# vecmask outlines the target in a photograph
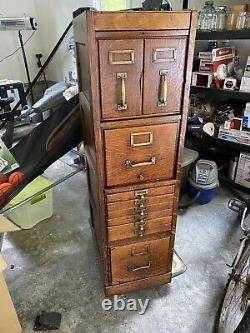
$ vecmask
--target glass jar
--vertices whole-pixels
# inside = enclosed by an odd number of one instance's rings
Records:
[[[214,7],[214,1],[208,0],[210,1],[206,1],[205,4],[200,13],[199,26],[201,30],[215,30],[216,28],[216,11]]]
[[[245,28],[250,29],[250,13],[249,11],[247,18],[247,27]]]
[[[225,6],[218,6],[220,7],[216,7],[216,30],[224,30],[226,29],[227,19],[227,7]]]
[[[241,12],[238,17],[237,20],[236,29],[239,30],[246,29],[248,25],[248,12]]]

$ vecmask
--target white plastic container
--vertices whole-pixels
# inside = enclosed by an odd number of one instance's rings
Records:
[[[46,219],[50,218],[53,214],[53,191],[52,189],[48,191],[23,205],[9,213],[8,218],[23,229],[29,229],[33,227],[38,223]],[[49,180],[42,176],[39,176],[29,184],[14,198],[10,201],[10,206],[13,206],[25,199],[40,191],[53,183]]]

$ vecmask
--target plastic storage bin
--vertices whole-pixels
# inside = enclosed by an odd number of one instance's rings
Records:
[[[16,209],[9,213],[8,218],[23,229],[29,229],[33,227],[38,223],[46,219],[50,218],[53,214],[53,191],[52,189],[39,196]],[[19,203],[23,200],[29,197],[45,188],[53,183],[53,182],[49,180],[42,176],[39,176],[29,184],[14,198],[10,201],[10,206],[13,206]]]

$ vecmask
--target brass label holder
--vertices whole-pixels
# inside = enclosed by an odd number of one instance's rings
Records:
[[[177,52],[176,48],[156,48],[153,52],[153,62],[160,63],[172,62],[176,62],[177,56]],[[172,54],[172,56],[170,57],[165,57],[157,56],[161,53],[163,53],[164,52],[171,52]]]
[[[135,57],[134,50],[111,50],[113,51],[109,51],[109,61],[110,65],[125,65],[134,64],[135,60]],[[120,55],[122,54],[128,54],[130,58],[129,60],[115,60],[114,61],[115,55]]]
[[[137,147],[151,145],[153,142],[153,132],[149,131],[151,132],[144,132],[132,133],[130,136],[130,143],[131,147]],[[136,138],[140,136],[145,136],[143,135],[148,136],[148,140],[146,142],[136,143]]]

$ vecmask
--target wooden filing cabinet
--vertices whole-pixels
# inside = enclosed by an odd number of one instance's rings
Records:
[[[159,285],[170,282],[176,225],[183,145],[187,117],[196,23],[196,13],[191,11],[173,12],[104,12],[86,11],[74,18],[74,30],[77,48],[78,71],[84,140],[88,162],[88,177],[91,225],[101,259],[105,293],[109,295],[129,292],[133,290]]]

